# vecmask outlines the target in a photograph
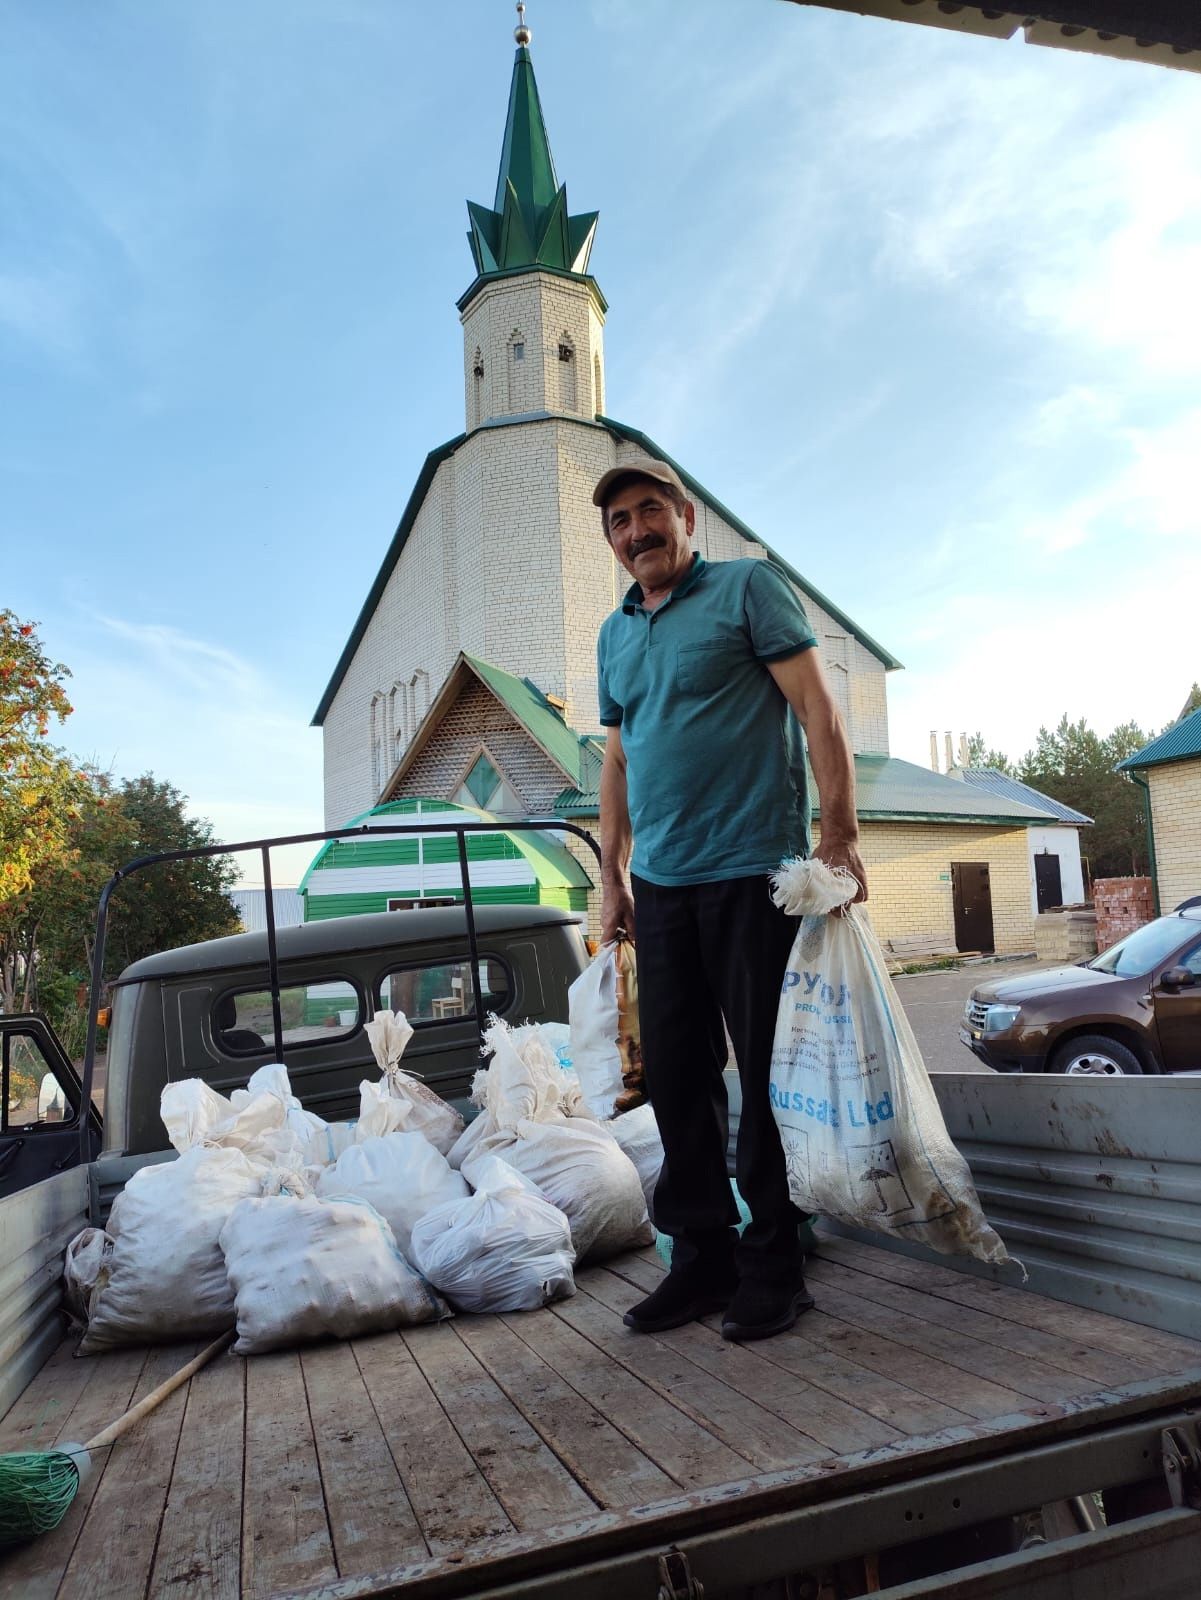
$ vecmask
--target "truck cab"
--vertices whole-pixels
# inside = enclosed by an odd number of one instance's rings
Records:
[[[464,1108],[481,1054],[463,906],[450,906],[345,917],[278,930],[276,938],[282,1038],[275,1040],[267,934],[245,933],[154,954],[127,966],[112,986],[103,1119],[92,1107],[87,1141],[82,1136],[80,1077],[43,1016],[0,1017],[5,1116],[0,1138],[0,1197],[94,1157],[148,1157],[167,1148],[158,1106],[167,1082],[198,1077],[226,1096],[266,1062],[285,1060],[293,1090],[305,1107],[331,1122],[358,1116],[360,1080],[378,1073],[364,1027],[378,1009],[403,1010],[415,1029],[403,1063],[447,1100]],[[567,1020],[567,989],[589,959],[579,915],[551,906],[499,905],[474,908],[482,1008],[511,1022]]]

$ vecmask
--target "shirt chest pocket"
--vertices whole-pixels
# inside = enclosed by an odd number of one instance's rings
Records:
[[[727,648],[720,640],[677,646],[676,676],[678,689],[685,694],[702,694],[713,693],[722,687],[728,679],[732,665]]]

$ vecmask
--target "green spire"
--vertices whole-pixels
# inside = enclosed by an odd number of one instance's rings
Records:
[[[527,43],[519,42],[514,66],[500,166],[493,209],[468,201],[471,226],[468,238],[479,277],[539,266],[580,275],[586,274],[598,213],[568,216],[566,186],[558,183]],[[529,35],[523,24],[517,36]]]

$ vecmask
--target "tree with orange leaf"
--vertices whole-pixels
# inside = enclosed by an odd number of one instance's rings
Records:
[[[72,710],[64,686],[69,670],[46,655],[34,625],[7,609],[0,611],[0,907],[29,890],[35,873],[43,866],[67,859],[71,851],[70,830],[88,784],[76,764],[50,742],[51,724],[64,722]]]

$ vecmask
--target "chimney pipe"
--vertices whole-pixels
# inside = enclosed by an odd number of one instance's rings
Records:
[[[959,742],[960,760],[960,764],[966,768],[969,764],[969,750],[968,739],[966,733],[961,733]]]
[[[930,762],[931,768],[936,774],[940,771],[937,736],[937,730],[931,730],[930,735]]]
[[[950,731],[946,731],[944,735],[945,743],[946,771],[949,772],[954,765],[953,749],[952,742],[952,735]]]

